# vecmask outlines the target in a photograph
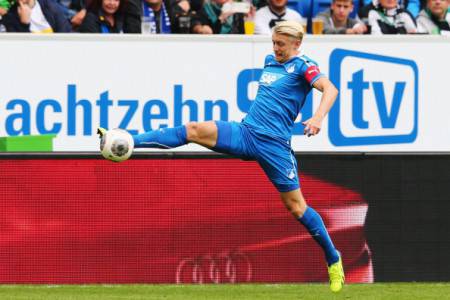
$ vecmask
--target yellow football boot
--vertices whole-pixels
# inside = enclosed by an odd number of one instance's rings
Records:
[[[338,262],[335,263],[328,267],[329,278],[330,282],[330,288],[332,292],[339,292],[342,288],[344,284],[345,280],[345,276],[341,257],[340,255]]]

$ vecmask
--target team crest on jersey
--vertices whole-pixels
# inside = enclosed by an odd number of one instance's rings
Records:
[[[295,64],[292,64],[286,68],[286,71],[289,73],[293,73],[295,70]]]
[[[286,174],[289,179],[294,179],[296,175],[295,170],[296,169],[287,169],[286,172],[287,170],[287,174]]]
[[[265,85],[270,85],[274,82],[283,77],[285,76],[282,74],[266,72],[264,72],[261,76],[259,83]]]

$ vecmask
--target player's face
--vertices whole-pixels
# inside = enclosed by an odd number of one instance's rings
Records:
[[[282,34],[277,34],[275,33],[272,35],[273,49],[275,56],[275,58],[278,62],[283,63],[290,59],[292,57],[298,54],[298,50],[300,46],[300,41],[293,38],[289,36]]]
[[[331,9],[333,13],[333,15],[338,21],[342,22],[346,21],[349,15],[353,9],[353,2],[348,0],[335,0],[331,5]]]

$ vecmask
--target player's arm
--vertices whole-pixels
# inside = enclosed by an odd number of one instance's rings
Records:
[[[313,117],[302,123],[305,125],[304,134],[308,136],[315,135],[319,133],[321,126],[323,120],[331,108],[338,94],[338,91],[331,81],[325,77],[321,77],[313,83],[313,87],[322,92],[321,102],[318,108]]]

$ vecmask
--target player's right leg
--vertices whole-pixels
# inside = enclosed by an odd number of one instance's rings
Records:
[[[342,259],[340,253],[336,249],[329,235],[325,225],[319,213],[311,207],[307,205],[300,189],[296,189],[288,192],[280,192],[281,198],[286,207],[291,213],[308,231],[312,237],[320,246],[323,250],[326,257],[330,282],[330,289],[334,292],[339,292],[343,287],[345,280],[345,276],[343,268]]]
[[[300,188],[299,179],[297,169],[297,163],[290,146],[273,139],[266,139],[257,135],[258,141],[257,145],[258,153],[258,161],[261,166],[268,177],[280,193],[281,198],[284,204],[289,211],[308,231],[312,237],[319,245],[322,249],[325,255],[328,267],[330,282],[330,288],[333,292],[337,292],[341,290],[345,280],[340,253],[336,249],[330,237],[323,221],[319,213],[312,208],[308,206]]]
[[[133,135],[134,143],[134,148],[152,148],[169,149],[181,146],[191,142],[199,144],[206,147],[211,148],[216,145],[218,134],[218,130],[215,121],[208,121],[206,122],[191,122],[184,125],[171,128],[162,128],[158,130],[150,131],[137,135]],[[98,133],[101,137],[107,131],[103,128],[98,128]]]

